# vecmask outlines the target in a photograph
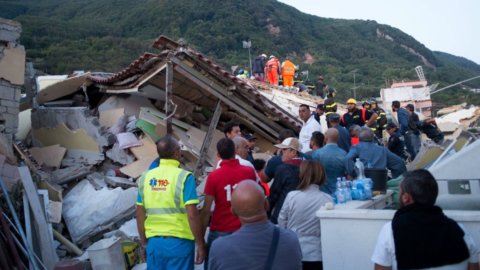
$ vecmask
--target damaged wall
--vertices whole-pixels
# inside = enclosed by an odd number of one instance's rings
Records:
[[[0,18],[0,132],[10,143],[14,140],[14,135],[17,131],[18,125],[19,103],[21,96],[21,88],[24,83],[25,63],[25,52],[24,47],[17,43],[19,37],[21,32],[21,24],[17,22]]]

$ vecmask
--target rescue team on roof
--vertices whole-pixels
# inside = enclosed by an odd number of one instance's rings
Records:
[[[180,167],[180,146],[177,140],[168,135],[156,142],[159,159],[155,160],[139,180],[136,217],[141,242],[146,248],[147,269],[194,269],[194,264],[204,264],[204,269],[323,269],[320,222],[315,213],[320,207],[332,205],[335,194],[337,177],[345,177],[350,180],[357,177],[354,162],[359,159],[365,168],[388,172],[395,178],[404,175],[399,187],[399,208],[391,223],[386,224],[379,233],[377,245],[371,259],[375,269],[478,269],[479,252],[476,244],[462,226],[445,216],[440,208],[434,205],[438,192],[437,182],[427,170],[406,171],[406,158],[415,156],[422,126],[432,124],[419,121],[412,105],[402,108],[396,100],[391,106],[397,117],[388,124],[384,111],[373,101],[367,101],[358,109],[356,100],[350,98],[347,102],[348,112],[341,116],[336,113],[336,103],[332,102],[319,105],[313,113],[307,105],[299,106],[299,117],[304,123],[299,135],[288,129],[281,131],[276,144],[277,153],[268,162],[253,159],[252,151],[255,146],[255,135],[243,132],[238,123],[230,122],[224,126],[225,137],[216,142],[219,163],[215,170],[208,175],[203,193],[205,197],[203,207],[199,207],[194,175]],[[328,113],[328,128],[325,133],[321,132],[320,116]],[[386,147],[380,141],[385,129],[391,135]],[[329,100],[334,98],[334,92],[329,92]],[[435,142],[442,143],[440,138],[434,136]]]

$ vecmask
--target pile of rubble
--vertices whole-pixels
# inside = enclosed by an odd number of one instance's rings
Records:
[[[173,134],[182,144],[182,166],[194,173],[199,185],[199,195],[202,189],[201,183],[216,160],[215,144],[223,135],[223,125],[230,121],[239,122],[243,131],[256,134],[258,152],[273,152],[273,144],[280,131],[286,128],[299,131],[301,123],[295,115],[301,103],[308,103],[314,108],[321,100],[294,93],[286,93],[237,78],[203,55],[185,44],[175,42],[163,36],[156,40],[153,47],[160,53],[146,53],[125,69],[115,74],[80,72],[67,76],[39,76],[33,89],[27,89],[27,99],[31,100],[30,108],[19,112],[20,89],[23,82],[8,79],[10,75],[1,73],[0,87],[12,87],[6,91],[1,91],[1,110],[15,116],[13,120],[6,114],[2,114],[0,141],[0,160],[2,182],[7,183],[5,191],[12,192],[20,185],[23,189],[22,209],[10,209],[12,213],[25,218],[25,225],[15,224],[16,229],[28,232],[23,244],[25,253],[13,256],[43,269],[52,269],[58,261],[67,258],[88,259],[86,250],[99,245],[104,237],[120,237],[126,246],[131,246],[138,238],[134,216],[138,179],[158,156],[154,142],[166,134]],[[287,108],[272,97],[272,90],[292,107]],[[24,70],[15,70],[15,75],[24,74]],[[11,62],[4,63],[5,56],[0,62],[0,67]],[[23,159],[20,167],[16,157]],[[20,26],[9,21],[9,25]]]

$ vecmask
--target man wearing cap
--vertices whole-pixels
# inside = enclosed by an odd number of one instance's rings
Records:
[[[267,56],[264,54],[262,54],[257,56],[252,64],[252,71],[253,75],[255,78],[255,80],[262,81],[264,81],[264,77],[265,63]]]
[[[388,149],[393,153],[406,160],[405,149],[405,145],[403,136],[400,133],[396,124],[392,123],[389,123],[386,129],[390,137],[389,136],[388,145]]]
[[[340,115],[336,113],[331,113],[328,118],[332,128],[333,128],[337,129],[339,136],[338,143],[337,141],[338,146],[346,152],[350,151],[351,143],[351,139],[349,131],[344,127],[340,125],[340,121],[341,119]]]
[[[305,104],[301,104],[299,107],[299,116],[300,118],[304,123],[301,130],[299,135],[299,139],[301,143],[302,149],[301,147],[301,151],[305,153],[306,152],[311,151],[309,144],[313,132],[317,131],[321,131],[321,127],[320,123],[316,120],[314,115],[311,114],[309,106]]]
[[[348,129],[354,124],[361,126],[367,125],[369,127],[374,127],[376,120],[378,116],[377,114],[369,110],[365,110],[364,108],[358,109],[356,104],[357,104],[356,100],[352,98],[347,100],[347,108],[348,110],[342,117],[340,124]]]
[[[279,165],[276,170],[274,176],[275,180],[271,186],[270,193],[268,199],[270,206],[270,220],[275,224],[277,224],[277,219],[285,199],[288,193],[289,192],[296,189],[299,183],[299,166],[302,161],[299,156],[301,149],[301,144],[296,138],[290,137],[284,140],[281,144],[277,144],[274,146],[282,151],[282,160],[283,164]]]
[[[253,152],[253,151],[255,147],[256,141],[256,136],[251,133],[246,133],[244,136],[248,143],[248,151],[246,159],[252,163],[252,164],[254,163]]]
[[[265,69],[265,73],[267,76],[267,81],[272,85],[278,85],[279,79],[279,74],[281,74],[281,66],[279,60],[273,55],[269,56],[269,60],[266,64]]]

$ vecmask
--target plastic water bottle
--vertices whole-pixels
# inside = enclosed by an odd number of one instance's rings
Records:
[[[342,183],[340,176],[338,179],[337,177],[336,189],[337,187],[336,193],[336,197],[338,205],[346,202],[345,197],[344,188],[343,190]]]
[[[345,200],[347,202],[352,200],[351,189],[351,185],[350,181],[347,181],[344,177],[342,180],[342,188],[344,192]]]
[[[364,168],[365,170],[363,162],[358,158],[357,157],[355,164],[355,170],[357,175],[357,179],[365,179]]]
[[[364,181],[364,185],[365,199],[371,199],[372,197],[372,180],[370,178],[366,178],[362,181]]]

